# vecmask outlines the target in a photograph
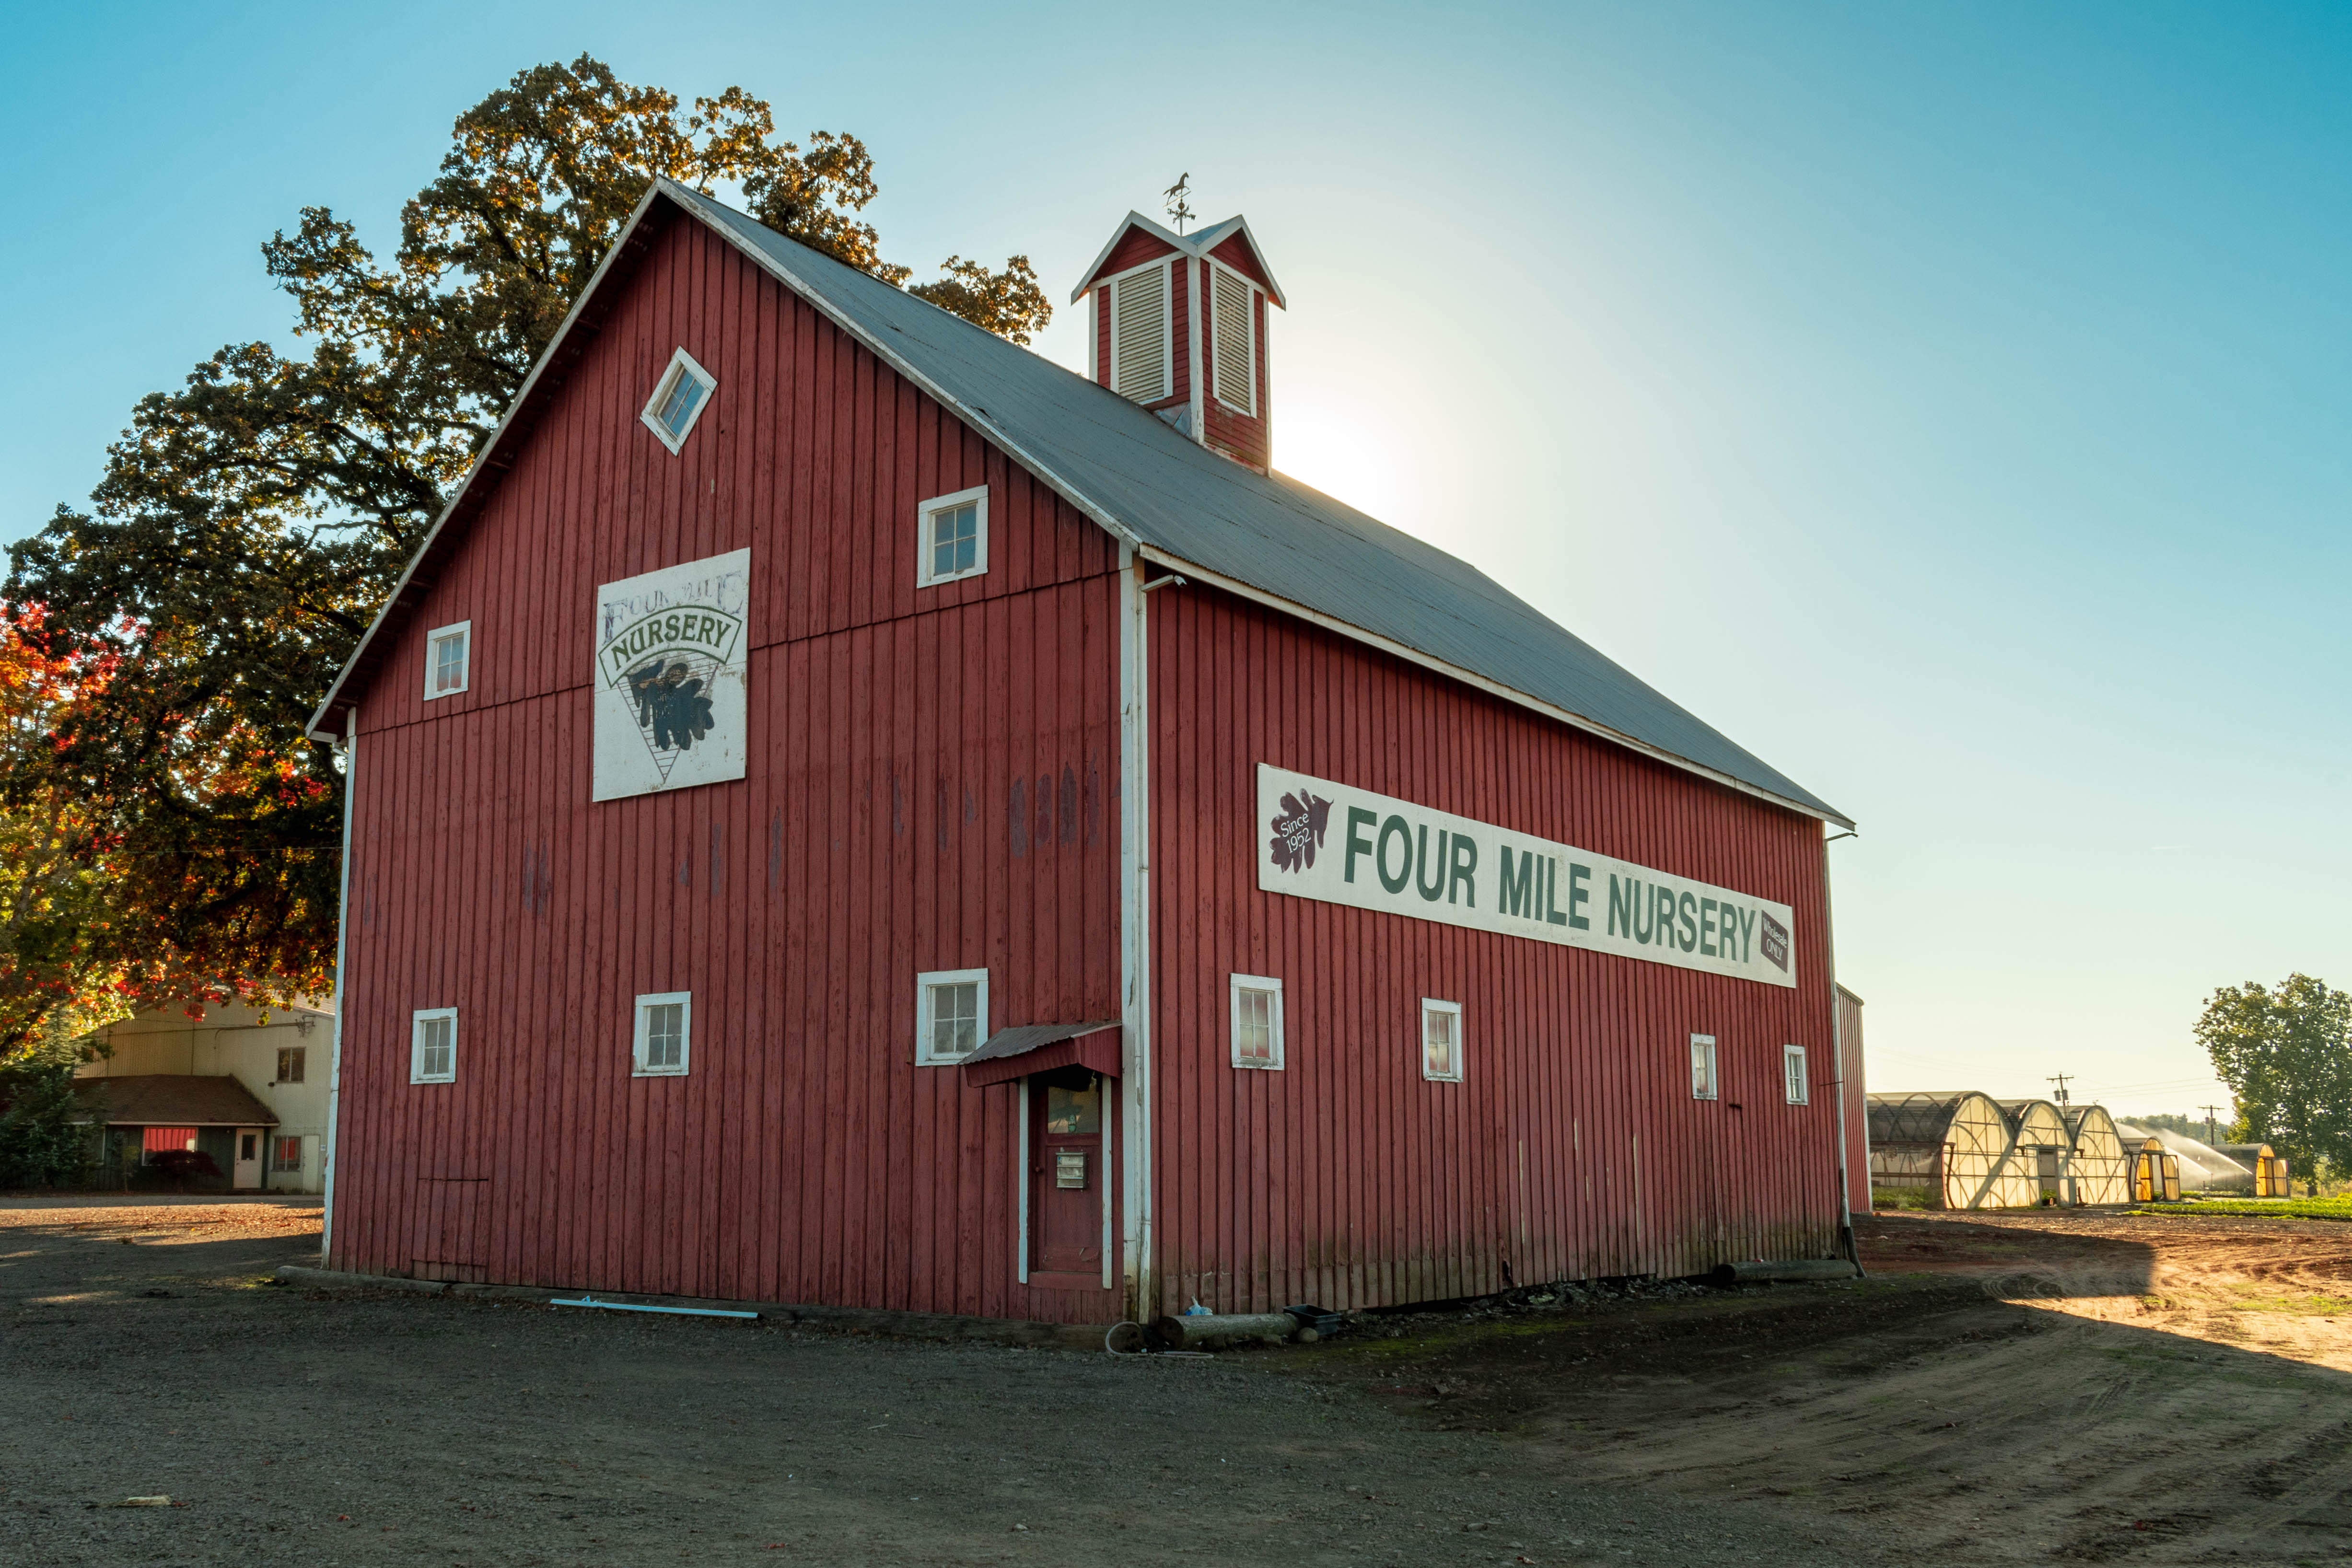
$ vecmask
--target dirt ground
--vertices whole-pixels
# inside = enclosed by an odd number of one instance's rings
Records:
[[[752,1325],[406,1297],[332,1297],[259,1282],[316,1249],[316,1203],[12,1199],[0,1209],[0,1563],[210,1564],[1090,1563],[1447,1564],[1957,1564],[2028,1561],[2328,1563],[2352,1554],[2352,1227],[2326,1222],[2074,1215],[1874,1217],[1862,1228],[1869,1281],[1381,1315],[1324,1344],[1182,1361],[894,1342]]]

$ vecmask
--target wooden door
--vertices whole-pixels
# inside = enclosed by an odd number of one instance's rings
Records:
[[[1031,1081],[1031,1283],[1049,1287],[1101,1289],[1105,1220],[1103,1114],[1104,1081],[1090,1072],[1065,1071]]]

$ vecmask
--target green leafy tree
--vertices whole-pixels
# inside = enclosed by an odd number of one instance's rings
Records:
[[[672,92],[628,84],[585,56],[526,70],[458,117],[437,176],[403,208],[397,250],[379,260],[349,221],[316,206],[261,247],[267,271],[292,300],[299,354],[260,341],[227,345],[197,365],[182,388],[141,399],[85,513],[61,506],[42,533],[12,547],[7,592],[21,636],[45,655],[103,645],[113,663],[102,692],[60,716],[37,756],[0,780],[0,805],[21,810],[68,796],[89,815],[89,843],[109,846],[117,868],[106,889],[115,947],[211,980],[217,993],[279,1003],[324,986],[333,947],[341,787],[340,761],[300,727],[656,174],[703,191],[730,184],[761,222],[898,287],[912,274],[882,259],[876,229],[860,215],[877,193],[871,156],[857,137],[818,131],[797,143],[777,138],[769,105],[735,87],[685,107]],[[956,256],[918,294],[1023,343],[1051,314],[1025,256],[996,271]]]
[[[2322,1162],[2336,1175],[2352,1171],[2352,996],[2307,975],[2292,974],[2273,990],[2253,982],[2215,991],[2196,1028],[2196,1036],[2234,1095],[2240,1117],[2231,1133],[2237,1140],[2266,1142],[2288,1156],[2294,1167],[2315,1184]]]

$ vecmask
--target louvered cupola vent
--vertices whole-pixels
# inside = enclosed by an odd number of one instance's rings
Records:
[[[1215,395],[1224,403],[1243,414],[1256,414],[1254,303],[1256,292],[1245,278],[1222,266],[1212,267],[1214,344],[1213,376]]]
[[[1287,305],[1244,221],[1237,216],[1186,235],[1131,212],[1086,273],[1071,298],[1093,301],[1092,372],[1097,383],[1142,405],[1188,436],[1216,453],[1264,473],[1271,470],[1271,387],[1268,351],[1269,308]]]
[[[1169,347],[1169,269],[1165,265],[1147,267],[1116,280],[1113,287],[1112,359],[1115,368],[1114,389],[1122,395],[1145,403],[1172,396]]]

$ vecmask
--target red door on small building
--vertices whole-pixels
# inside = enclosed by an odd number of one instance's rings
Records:
[[[1049,1288],[1101,1288],[1105,1227],[1103,1079],[1083,1069],[1070,1068],[1031,1079],[1030,1283]]]

